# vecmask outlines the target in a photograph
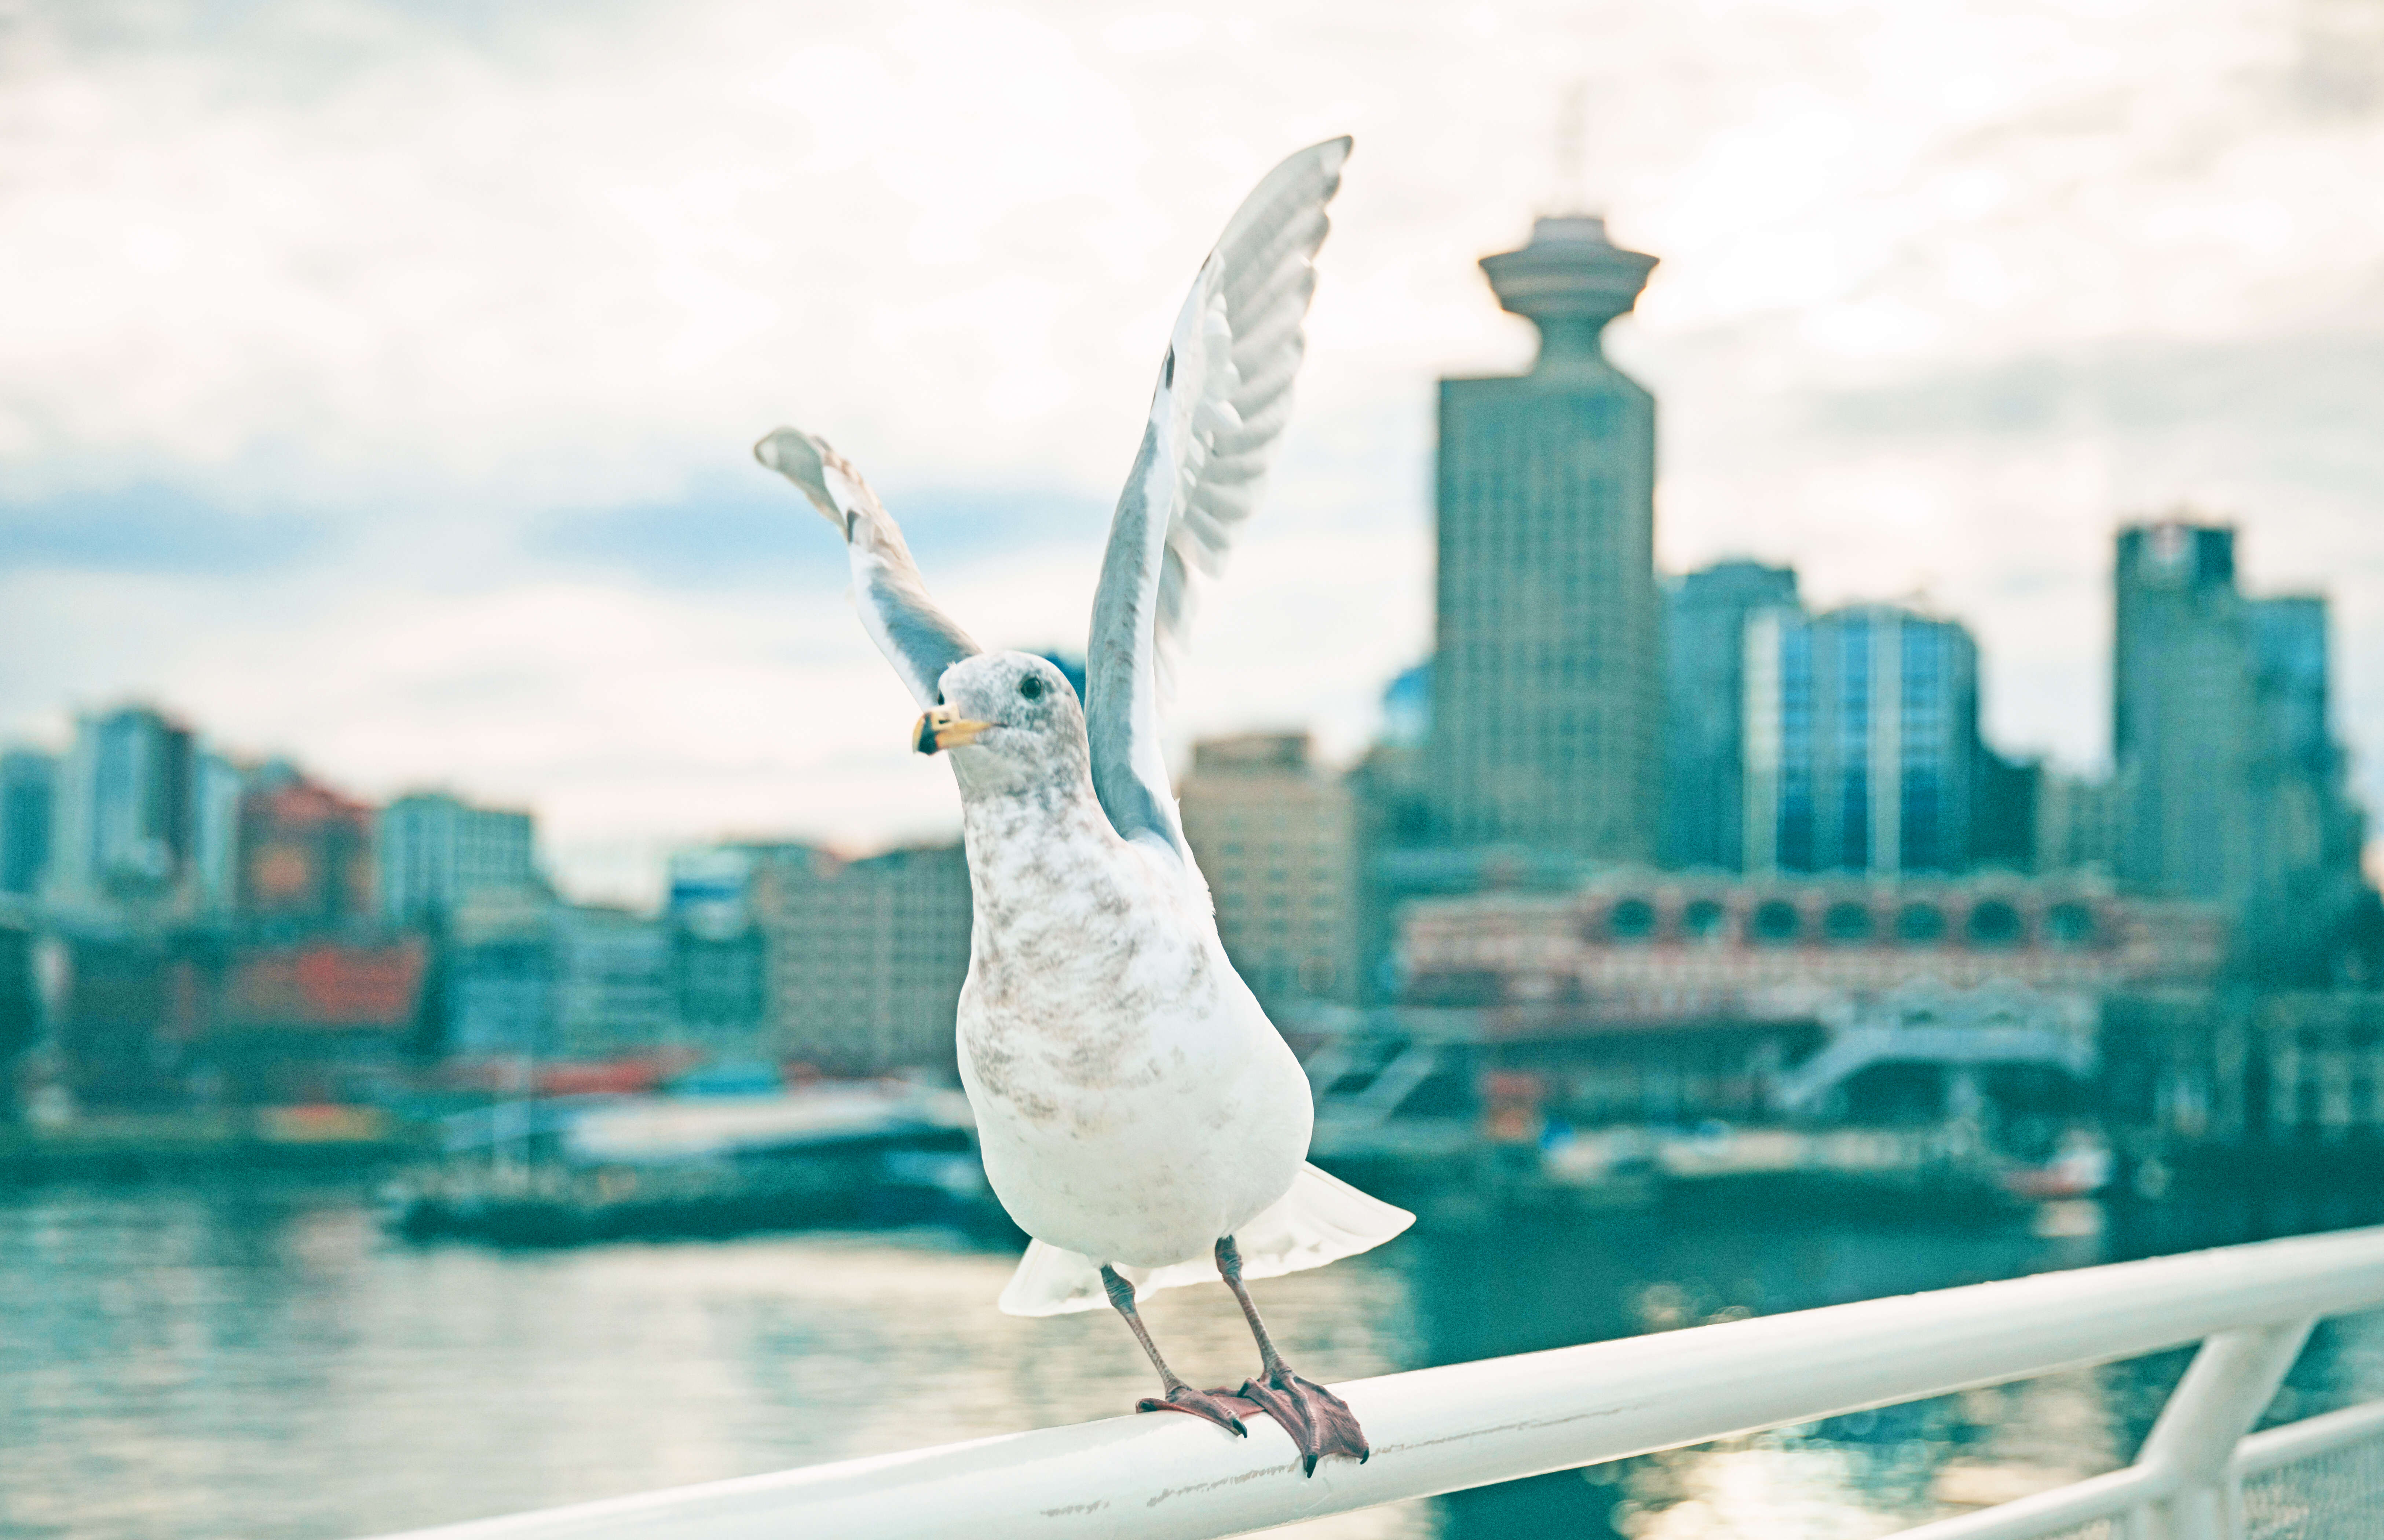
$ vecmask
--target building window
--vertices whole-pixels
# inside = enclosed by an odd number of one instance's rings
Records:
[[[1911,903],[1904,906],[1897,914],[1896,934],[1899,940],[1911,944],[1929,944],[1943,940],[1946,926],[1943,913],[1936,905],[1926,903]]]
[[[1984,947],[2007,947],[2018,944],[2023,938],[2023,926],[2019,914],[2012,905],[2000,900],[1989,900],[1979,904],[1971,911],[1968,925],[1968,938],[1973,945]]]
[[[1770,900],[1757,906],[1751,918],[1750,927],[1753,939],[1769,944],[1783,944],[1796,940],[1801,933],[1801,916],[1793,903],[1781,900]]]
[[[1644,899],[1627,898],[1616,902],[1609,911],[1608,927],[1610,938],[1618,941],[1639,941],[1653,936],[1656,926],[1656,912],[1653,905]]]
[[[2045,915],[2045,932],[2052,941],[2062,946],[2084,946],[2093,941],[2095,928],[2092,912],[2086,904],[2075,902],[2062,902],[2050,907]]]
[[[1871,939],[1873,925],[1871,913],[1864,904],[1852,901],[1840,901],[1831,905],[1824,914],[1822,927],[1825,938],[1835,944],[1858,944]]]

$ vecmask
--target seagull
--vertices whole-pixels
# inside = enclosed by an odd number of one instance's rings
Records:
[[[1160,738],[1162,679],[1186,627],[1196,578],[1214,572],[1252,508],[1287,418],[1319,249],[1351,141],[1344,136],[1298,152],[1268,173],[1228,221],[1175,319],[1138,449],[1116,509],[1093,608],[1085,701],[1044,657],[981,649],[932,602],[896,523],[854,467],[815,435],[781,428],[754,446],[758,460],[790,479],[846,539],[856,607],[868,633],[923,708],[911,746],[948,756],[960,793],[974,907],[970,967],[957,1010],[958,1061],[991,1188],[1031,1241],[998,1307],[1018,1316],[1114,1308],[1150,1360],[1163,1388],[1136,1410],[1187,1413],[1247,1437],[1246,1415],[1264,1412],[1295,1441],[1309,1476],[1326,1455],[1368,1459],[1371,1447],[1346,1401],[1295,1372],[1270,1338],[1246,1283],[1325,1264],[1389,1241],[1414,1219],[1308,1163],[1313,1099],[1303,1069],[1226,956],[1208,887],[1184,838]],[[1256,1342],[1261,1368],[1236,1390],[1194,1388],[1170,1369],[1138,1314],[1136,1302],[1161,1289],[1220,1280],[1233,1292]]]

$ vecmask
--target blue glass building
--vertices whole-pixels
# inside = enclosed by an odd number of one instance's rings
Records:
[[[1741,870],[1745,857],[1742,839],[1745,629],[1750,615],[1799,602],[1795,572],[1750,561],[1728,561],[1671,579],[1666,587],[1663,633],[1665,704],[1663,864],[1678,869]]]
[[[2328,623],[2327,600],[2317,595],[2288,595],[2251,600],[2247,604],[2258,697],[2266,718],[2262,736],[2271,752],[2297,771],[2324,778],[2331,774],[2341,754],[2328,727]]]
[[[1783,606],[1753,614],[1745,627],[1743,755],[1745,868],[1757,872],[1950,872],[1969,863],[1973,795],[1980,755],[1976,645],[1960,624],[1884,605],[1857,605],[1818,615]]]

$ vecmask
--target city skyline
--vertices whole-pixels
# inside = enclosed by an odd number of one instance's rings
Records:
[[[1550,201],[1549,125],[1569,81],[1592,77],[1584,180],[1620,242],[1664,263],[1612,351],[1662,402],[1657,544],[1667,571],[1733,554],[1796,565],[1817,606],[1928,591],[1980,637],[1993,741],[2078,765],[2103,759],[2110,530],[2183,504],[2238,522],[2259,592],[2327,586],[2335,603],[2341,710],[2365,801],[2384,803],[2383,723],[2384,449],[2343,403],[2384,394],[2383,236],[2352,216],[2384,99],[2384,48],[2344,6],[2205,5],[2189,27],[2131,12],[1756,14],[1745,28],[1594,7],[1481,9],[1409,36],[1353,40],[1318,10],[1244,19],[955,9],[984,79],[935,63],[920,27],[716,5],[610,13],[601,39],[553,17],[477,22],[354,1],[187,25],[37,9],[12,64],[33,174],[6,191],[19,281],[59,299],[60,329],[16,331],[0,412],[0,595],[17,665],[0,679],[0,735],[63,739],[66,713],[130,696],[166,701],[243,751],[283,749],[375,800],[428,780],[540,811],[575,890],[648,895],[664,849],[727,830],[834,827],[872,844],[949,830],[950,789],[894,751],[909,713],[851,630],[833,548],[741,455],[750,436],[791,412],[836,438],[887,488],[938,590],[999,643],[1069,643],[1087,605],[1093,542],[1131,450],[1149,346],[1214,215],[1283,146],[1348,127],[1360,141],[1320,288],[1310,362],[1280,476],[1207,615],[1183,679],[1186,736],[1311,724],[1333,759],[1360,746],[1380,683],[1427,650],[1431,379],[1521,366],[1529,329],[1498,312],[1473,260],[1514,246]],[[420,181],[367,171],[383,155],[430,168]],[[956,132],[952,112],[1004,122],[1002,137]],[[1006,91],[1064,106],[1022,118]]]
[[[1841,872],[2056,871],[2089,865],[2151,892],[2173,886],[2145,845],[2096,820],[2152,813],[2163,795],[2123,751],[2083,776],[2044,756],[2006,756],[1982,729],[1977,685],[1986,661],[1963,621],[1914,602],[1858,601],[1819,612],[1804,599],[1796,570],[1732,560],[1660,579],[1668,615],[1657,674],[1664,686],[1665,790],[1631,814],[1645,853],[1624,858],[1546,847],[1544,853],[1643,871]],[[80,714],[75,740],[55,751],[4,744],[9,799],[0,804],[0,846],[29,873],[53,866],[37,895],[70,907],[91,901],[97,879],[56,863],[51,837],[101,851],[64,789],[94,773],[91,756],[127,723],[177,742],[188,810],[148,813],[190,825],[170,887],[190,916],[249,902],[248,801],[294,786],[380,826],[366,853],[389,843],[418,808],[488,824],[503,851],[484,877],[501,888],[538,887],[564,903],[657,913],[672,904],[678,863],[720,849],[803,848],[851,862],[956,844],[956,827],[875,843],[821,826],[711,829],[680,840],[657,857],[650,894],[585,893],[560,880],[534,810],[478,808],[450,783],[412,787],[379,807],[352,801],[287,755],[230,756],[198,726],[149,702]],[[2117,615],[2106,666],[2127,674],[2128,605],[2143,550],[2210,551],[2210,579],[2223,596],[2217,632],[2180,632],[2142,655],[2174,656],[2193,711],[2152,731],[2139,723],[2135,753],[2175,734],[2218,776],[2202,795],[2243,801],[2273,874],[2305,864],[2356,875],[2328,853],[2357,833],[2367,818],[2331,731],[2336,674],[2328,597],[2240,590],[2233,527],[2172,519],[2124,525],[2115,532]],[[1176,770],[1177,795],[1187,796],[1211,750],[1298,742],[1301,765],[1335,783],[1364,784],[1378,752],[1428,748],[1434,669],[1430,658],[1382,683],[1377,727],[1360,756],[1312,759],[1310,727],[1194,738]],[[1877,687],[1903,695],[1902,722],[1844,765],[1808,727],[1782,739],[1784,689],[1832,723]],[[1520,842],[1454,823],[1441,808],[1420,843],[1447,850]],[[2233,813],[2208,812],[2192,826],[2217,830],[2197,860],[2240,862],[2217,845],[2255,838]],[[379,906],[400,925],[424,917],[393,895],[401,886],[384,851]],[[40,851],[24,850],[28,809],[16,801],[29,773],[39,787]],[[2189,682],[2213,664],[2193,650],[2213,648],[2241,674],[2219,690]],[[1081,661],[1052,650],[1044,653],[1080,689]],[[1862,790],[1866,780],[1904,787],[1883,801]],[[1717,722],[1707,698],[1720,689],[1733,700]],[[1784,677],[1792,652],[1806,659],[1796,683]],[[1833,779],[1823,816],[1815,776]],[[2241,876],[2222,886],[2239,900],[2248,891]],[[2138,712],[2154,700],[2137,680]],[[1888,652],[1869,658],[1876,630]]]
[[[575,886],[567,863],[555,861],[552,836],[540,828],[534,853],[539,880],[553,882],[559,897],[572,902],[657,913],[669,900],[668,865],[682,852],[723,846],[799,844],[857,859],[950,842],[958,838],[957,813],[948,825],[926,824],[876,838],[825,821],[766,826],[723,826],[696,830],[652,851],[648,868],[627,886],[591,890]],[[1780,606],[1779,613],[1834,624],[1845,616],[1878,612],[1926,628],[1945,627],[1967,639],[1968,623],[1908,594],[1899,601],[1855,598],[1824,611],[1799,595],[1800,572],[1792,565],[1775,568],[1758,566],[1742,558],[1726,558],[1690,573],[1656,575],[1674,591],[1685,581],[1692,590],[1704,580],[1738,581],[1745,571],[1777,575],[1781,588],[1732,615],[1732,626],[1751,625],[1751,634],[1768,635],[1761,623],[1766,606]],[[127,699],[107,709],[76,714],[80,719],[94,720],[130,714],[153,715],[191,741],[192,752],[248,786],[295,774],[317,782],[313,763],[281,744],[269,751],[242,752],[231,750],[169,703]],[[2320,593],[2253,594],[2248,601],[2253,614],[2310,615],[2322,657],[2316,719],[2283,727],[2289,735],[2297,730],[2324,745],[2328,727],[2345,738],[2326,677],[2341,673],[2339,649],[2330,672],[2323,662],[2330,617],[2329,595]],[[1317,764],[1336,776],[1359,768],[1369,747],[1397,740],[1401,727],[1391,719],[1388,696],[1403,689],[1414,694],[1417,677],[1430,679],[1430,655],[1422,661],[1378,682],[1373,722],[1352,751],[1317,754]],[[1702,814],[1704,804],[1685,808],[1670,790],[1639,811],[1649,855],[1633,863],[1665,870],[1712,863],[1712,858],[1677,846],[1674,826],[1684,813]],[[2009,764],[2040,765],[2047,773],[2082,783],[2088,790],[2114,789],[2115,757],[2109,753],[2085,766],[2020,749],[2012,751],[1983,732],[1978,747],[1992,759]],[[1242,737],[1295,734],[1304,742],[1318,736],[1315,723],[1287,723],[1250,729],[1248,733],[1183,733],[1174,759],[1179,792],[1203,745]],[[416,801],[487,801],[454,777],[433,777],[405,786],[386,801],[392,811]],[[2177,522],[2183,515],[2119,524],[2112,533],[2123,550],[2151,528],[2198,528],[2222,531],[2232,539],[2236,527]],[[0,742],[13,761],[34,755],[63,766],[71,760],[74,739],[61,744],[17,738]],[[1698,665],[1692,655],[1711,648],[1704,639],[1668,637],[1658,674]],[[1712,747],[1691,741],[1708,730],[1690,722],[1692,731],[1665,751],[1674,759],[1665,775],[1679,774],[1678,752]],[[1733,807],[1741,794],[1736,789],[1742,747],[1732,727],[1727,774]],[[502,816],[522,821],[524,851],[530,851],[528,828],[540,820],[535,805],[525,810],[503,812]],[[1686,697],[1675,697],[1667,709],[1670,734],[1681,737]],[[2373,883],[2384,837],[2377,837],[2365,846],[2367,878]],[[1981,679],[1989,671],[1989,650],[1981,645],[1965,667]],[[2105,638],[2100,663],[2107,697],[2107,677],[2116,662],[2112,638]],[[1046,651],[1074,680],[1081,666],[1063,652]],[[1710,789],[1692,785],[1690,797],[1710,801]],[[1732,820],[1726,848],[1735,852],[1738,824]],[[1424,720],[1429,722],[1429,683],[1422,686]],[[354,789],[335,782],[325,789],[344,795]],[[2359,787],[2356,778],[2350,785],[2356,804]],[[1735,870],[1736,856],[1720,863]],[[1972,857],[1953,857],[1957,867]],[[1949,850],[1967,848],[1959,838]]]

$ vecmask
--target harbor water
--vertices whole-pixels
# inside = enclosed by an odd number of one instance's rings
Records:
[[[1142,1356],[1107,1312],[1016,1321],[992,1308],[1013,1256],[936,1228],[513,1250],[391,1238],[362,1183],[254,1179],[235,1185],[52,1186],[0,1195],[0,1536],[110,1540],[331,1540],[1122,1413],[1149,1387]],[[2365,1192],[2036,1206],[2003,1215],[1858,1212],[1830,1194],[1773,1188],[1604,1214],[1441,1214],[1374,1255],[1257,1286],[1279,1340],[1304,1372],[1324,1381],[2383,1219]],[[1864,1536],[2053,1484],[2125,1461],[2184,1361],[2176,1354],[1321,1522],[1297,1533],[1352,1537]],[[1174,1361],[1197,1383],[1236,1383],[1252,1366],[1248,1338],[1222,1288],[1162,1295],[1146,1313]],[[2273,1415],[2305,1415],[2384,1390],[2384,1323],[2362,1318],[2321,1329]]]

